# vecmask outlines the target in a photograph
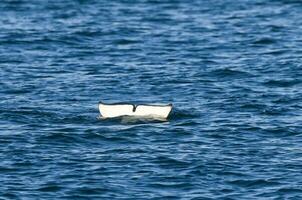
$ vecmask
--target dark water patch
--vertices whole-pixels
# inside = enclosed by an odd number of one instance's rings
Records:
[[[297,0],[277,0],[274,2],[278,2],[279,4],[279,2],[283,4],[290,4],[291,6],[291,4],[299,6],[301,6],[301,1]]]
[[[273,134],[274,136],[285,137],[293,137],[297,135],[301,135],[301,133],[299,129],[285,126],[284,127],[280,127],[280,126],[278,123],[277,125],[269,128],[264,128],[263,130],[268,134]]]
[[[35,119],[38,121],[41,119],[49,117],[51,118],[55,117],[56,114],[51,112],[45,112],[38,109],[30,108],[23,108],[17,109],[13,108],[8,110],[2,110],[0,114],[8,120],[11,120],[13,124],[13,122],[18,123],[18,122],[23,123],[27,121],[27,120],[32,121],[30,120]]]
[[[241,105],[240,108],[243,110],[259,111],[264,111],[267,107],[267,105],[263,104],[259,103],[261,102],[256,102],[256,101],[254,102],[249,102]]]
[[[175,106],[173,107],[175,108],[173,108],[169,118],[170,120],[187,119],[192,119],[197,117],[200,115],[196,112],[198,111],[193,109],[195,108],[189,108],[191,109],[187,110],[180,109]]]
[[[14,194],[15,193],[10,193],[7,192],[2,194],[4,196],[2,197],[11,198],[18,199],[18,195]]]
[[[16,168],[6,167],[1,167],[0,165],[0,172],[5,173],[15,172],[16,170]]]
[[[287,114],[288,110],[288,108],[278,107],[269,107],[267,108],[261,111],[263,112],[260,113],[267,115],[276,115],[276,116],[280,115],[284,114],[283,115]]]
[[[126,134],[117,135],[113,134],[111,134],[112,130],[109,130],[107,131],[98,132],[94,133],[86,132],[85,135],[81,136],[84,139],[86,139],[86,142],[98,145],[103,143],[110,144],[117,144],[115,145],[122,144],[133,144],[139,144],[139,141],[137,141],[137,137],[138,137],[135,133],[133,134],[126,132]]]
[[[185,137],[192,136],[192,132],[191,131],[184,128],[180,128],[173,130],[169,131],[169,130],[165,133],[167,134],[169,133],[173,134],[173,137],[174,135],[176,140],[176,137]],[[183,126],[181,125],[183,124],[179,125],[179,126]],[[189,124],[188,126],[190,126]]]
[[[77,193],[78,193],[85,196],[86,195],[90,196],[93,195],[100,195],[104,193],[102,192],[109,192],[109,190],[108,189],[100,188],[83,187],[82,187],[77,189]]]
[[[139,43],[139,41],[127,39],[119,39],[121,40],[117,40],[115,43],[115,44],[120,45],[126,45]]]
[[[259,39],[253,42],[253,44],[261,46],[262,45],[268,45],[276,43],[276,40],[272,38],[263,38]]]
[[[58,186],[60,185],[54,184],[48,184],[44,186],[37,189],[38,191],[45,192],[57,192],[63,189],[61,188],[63,187]]]
[[[267,187],[275,186],[280,185],[280,183],[267,180],[259,179],[254,180],[250,179],[252,180],[238,180],[230,181],[230,184],[240,187],[248,188],[252,188]]]
[[[178,187],[178,189],[185,188],[189,188],[190,186],[190,184],[182,183],[172,183],[174,182],[164,183],[161,182],[157,183],[153,183],[148,186],[151,187],[152,187],[156,189],[169,189],[176,190]],[[177,196],[170,196],[170,198],[177,198]],[[166,195],[165,198],[167,197]]]
[[[252,75],[248,72],[241,71],[233,69],[227,68],[223,68],[221,69],[216,69],[210,72],[209,75],[214,77],[223,78],[230,78],[235,79],[233,78],[238,78],[238,79],[251,77]]]
[[[87,124],[96,123],[97,121],[96,117],[91,116],[87,115],[83,115],[79,113],[74,115],[75,114],[62,114],[64,113],[59,114],[55,111],[50,111],[43,108],[36,108],[32,107],[34,108],[21,108],[15,109],[15,108],[8,110],[0,111],[0,115],[13,123],[30,123],[33,121],[37,122],[31,126],[34,127],[40,127],[46,125],[46,127],[49,123],[56,122],[56,124],[80,124],[85,123]]]
[[[285,104],[288,105],[294,104],[300,102],[301,99],[302,98],[293,96],[287,95],[277,98],[276,97],[273,101],[272,99],[272,103],[279,105],[283,104],[284,106]]]
[[[277,191],[280,192],[280,193],[290,195],[295,194],[299,194],[299,197],[302,193],[302,189],[300,188],[286,187],[288,188],[282,188]]]
[[[301,80],[295,79],[282,79],[284,80],[280,79],[282,80],[269,80],[263,83],[266,85],[272,87],[290,87],[294,86],[298,84],[301,84]]]
[[[85,142],[80,136],[75,134],[76,130],[76,129],[63,128],[61,129],[54,130],[50,133],[40,133],[36,140],[38,142],[42,145],[60,145],[58,146],[65,145],[73,145],[77,146],[84,142]]]
[[[191,163],[184,161],[183,161],[176,159],[164,156],[160,156],[158,157],[153,161],[154,163],[159,165],[160,167],[167,168],[175,169],[180,168],[185,168],[191,165],[189,164]]]

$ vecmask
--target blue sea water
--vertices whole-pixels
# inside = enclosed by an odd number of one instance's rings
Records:
[[[302,199],[302,2],[298,0],[193,0],[189,1],[173,0],[32,0],[1,0],[0,6],[0,199],[191,199]],[[173,103],[174,109],[170,119],[163,123],[125,120],[126,119],[100,120],[97,104],[100,100],[107,102],[123,101],[151,103]]]

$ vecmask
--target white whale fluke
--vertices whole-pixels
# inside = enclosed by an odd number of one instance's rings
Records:
[[[101,102],[100,101],[98,106],[102,118],[111,118],[123,116],[144,117],[150,117],[166,119],[168,117],[172,110],[172,104],[162,105],[147,105],[145,104],[137,105],[125,103],[121,103],[109,104]]]

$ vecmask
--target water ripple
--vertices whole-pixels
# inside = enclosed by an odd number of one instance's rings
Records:
[[[157,0],[115,1],[77,0],[29,1],[5,0],[0,2],[0,64],[0,137],[1,181],[0,196],[5,199],[75,199],[79,198],[128,199],[302,199],[300,172],[301,168],[302,115],[300,103],[302,99],[301,84],[301,2],[296,0],[218,1],[161,1]],[[175,109],[167,121],[123,117],[115,119],[99,119],[97,104],[99,100],[108,101],[123,101],[151,103],[172,102]]]

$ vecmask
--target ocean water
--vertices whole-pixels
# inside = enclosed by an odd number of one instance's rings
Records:
[[[1,0],[0,6],[0,199],[235,199],[302,199],[302,2],[298,0],[210,0],[194,0],[190,1],[172,0],[32,0]],[[122,119],[104,120],[98,119],[99,113],[97,105],[100,100],[107,102],[173,103],[174,107],[172,114],[167,122],[137,121]]]

